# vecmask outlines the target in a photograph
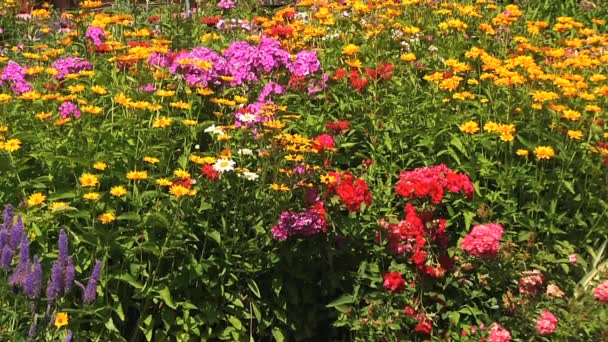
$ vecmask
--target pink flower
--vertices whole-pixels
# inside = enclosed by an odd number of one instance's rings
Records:
[[[558,325],[558,321],[556,317],[549,311],[546,310],[541,313],[540,317],[536,320],[536,330],[539,334],[544,335],[550,335],[556,330]]]
[[[578,260],[578,258],[577,254],[572,254],[571,256],[570,254],[568,258],[569,262],[569,263],[573,264],[577,264]]]
[[[474,226],[472,230],[464,239],[460,247],[469,254],[482,258],[492,258],[496,256],[499,248],[500,240],[503,234],[503,229],[500,224],[490,223],[491,224],[479,225]]]
[[[489,342],[510,342],[511,340],[511,335],[509,331],[505,329],[501,325],[497,323],[493,323],[491,327],[490,327],[488,339]]]
[[[560,298],[564,297],[565,294],[564,293],[558,286],[551,284],[547,286],[546,294],[549,296],[553,297]]]
[[[384,279],[383,286],[388,290],[392,292],[400,292],[405,289],[405,281],[402,276],[400,272],[389,272],[384,275]]]
[[[608,303],[608,280],[605,280],[597,286],[594,290],[594,297],[599,301],[602,303]]]
[[[531,271],[527,271],[523,272],[524,277],[521,278],[519,282],[519,293],[526,295],[533,295],[531,296],[537,295],[543,292],[544,278],[540,270],[533,270]]]

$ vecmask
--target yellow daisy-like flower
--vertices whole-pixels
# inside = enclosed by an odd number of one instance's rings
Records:
[[[95,85],[90,88],[92,92],[97,93],[95,94],[102,95],[107,94],[107,90],[103,87],[98,85]]]
[[[354,44],[349,44],[345,46],[344,46],[342,50],[342,54],[347,55],[353,55],[359,53],[361,49],[360,47]]]
[[[407,54],[402,54],[400,57],[401,60],[407,62],[411,62],[416,60],[416,55],[413,53],[405,53]]]
[[[51,212],[55,212],[63,210],[69,207],[69,203],[67,202],[53,202],[49,204],[49,209]]]
[[[177,197],[181,197],[190,194],[190,190],[182,185],[177,184],[171,186],[169,192],[173,195]]]
[[[100,199],[101,197],[101,195],[97,192],[91,192],[83,195],[83,198],[90,201],[96,201]]]
[[[462,132],[469,134],[474,134],[480,131],[480,128],[478,123],[474,121],[469,121],[465,123],[464,123],[459,127]]]
[[[182,123],[187,126],[195,126],[199,123],[195,120],[187,119],[183,119],[185,120],[182,120]]]
[[[99,161],[97,162],[95,162],[93,166],[94,169],[102,171],[106,170],[108,166],[107,163]]]
[[[161,161],[158,158],[146,156],[143,160],[148,163],[153,165],[158,163]]]
[[[126,188],[126,187],[119,185],[120,186],[115,186],[111,188],[110,193],[112,196],[117,197],[121,197],[127,194],[128,192]]]
[[[281,191],[286,192],[284,191],[289,191],[289,188],[284,184],[280,184],[274,183],[270,185],[271,189],[277,191]]]
[[[28,206],[31,207],[41,205],[47,198],[47,196],[46,196],[40,192],[37,192],[32,194],[28,197],[27,202]]]
[[[579,130],[568,130],[567,134],[569,135],[567,136],[574,140],[579,140],[583,138],[583,132]]]
[[[131,171],[127,173],[127,179],[132,180],[143,180],[147,179],[148,175],[147,176],[147,171]]]
[[[114,212],[115,211],[108,211],[104,213],[100,215],[99,215],[98,219],[103,223],[101,224],[107,224],[112,222],[116,220],[116,216]]]
[[[356,68],[360,68],[362,67],[362,63],[359,59],[356,59],[352,60],[348,60],[344,62],[351,67]]]
[[[18,139],[10,139],[8,140],[2,144],[2,148],[6,151],[11,153],[16,151],[20,149],[21,147],[21,141]]]
[[[174,183],[172,181],[166,178],[160,178],[156,180],[155,183],[160,186],[170,186]]]
[[[82,187],[93,187],[99,184],[99,180],[98,176],[90,173],[84,173],[80,176],[79,181]]]
[[[322,184],[331,184],[335,182],[336,180],[335,176],[329,175],[331,174],[325,174],[327,175],[322,175],[320,176],[320,180]]]
[[[69,322],[69,318],[67,313],[63,312],[57,312],[55,316],[54,324],[58,329],[62,327],[67,325]]]
[[[171,126],[172,120],[173,119],[163,116],[161,116],[153,121],[153,128],[163,128]]]
[[[191,178],[191,174],[187,171],[182,169],[176,169],[173,174],[177,177],[181,179],[187,179]]]
[[[521,156],[523,157],[528,156],[529,152],[528,150],[523,149],[519,149],[516,151],[516,155]]]
[[[553,148],[550,146],[537,146],[534,150],[535,155],[538,160],[543,159],[550,159],[555,156],[555,152]]]

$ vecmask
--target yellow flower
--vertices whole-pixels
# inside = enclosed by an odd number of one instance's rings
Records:
[[[62,327],[67,325],[69,322],[69,318],[67,313],[63,312],[57,312],[55,316],[55,319],[54,324],[58,329]]]
[[[164,128],[170,126],[172,122],[172,119],[164,116],[162,116],[154,120],[153,124],[153,128]]]
[[[100,199],[101,197],[101,195],[97,192],[91,192],[83,195],[83,198],[90,201],[96,201]]]
[[[32,194],[28,197],[27,202],[28,206],[31,207],[35,206],[40,205],[46,200],[47,196],[39,192],[37,192]]]
[[[160,186],[171,186],[173,184],[172,181],[166,178],[160,178],[156,180],[155,183]]]
[[[399,57],[402,61],[407,62],[412,62],[416,60],[416,55],[410,52],[411,53],[405,53],[403,54]]]
[[[82,187],[93,187],[99,184],[99,180],[98,176],[93,174],[88,173],[84,173],[80,176],[79,181]]]
[[[104,171],[108,166],[105,162],[97,161],[93,166],[93,168],[97,170]]]
[[[117,197],[121,197],[127,194],[128,191],[127,190],[124,186],[115,186],[111,188],[110,193],[113,196]]]
[[[143,180],[147,179],[148,175],[147,176],[147,171],[131,171],[127,173],[127,179],[132,180]]]
[[[289,188],[284,184],[280,184],[274,183],[270,186],[272,190],[279,191],[289,191]]]
[[[98,219],[103,223],[101,224],[107,224],[112,222],[116,220],[116,216],[114,212],[115,211],[108,211],[104,213],[100,215],[99,215]]]
[[[337,179],[333,176],[329,174],[325,174],[327,175],[321,175],[320,180],[322,184],[331,184],[335,182],[336,180]]]
[[[191,178],[191,174],[187,171],[182,169],[176,169],[173,174],[177,177],[181,179],[187,179]]]
[[[51,212],[55,212],[63,210],[69,207],[69,203],[67,202],[53,202],[49,204],[49,209]]]
[[[345,46],[344,47],[342,50],[342,54],[347,55],[353,55],[359,53],[361,49],[360,48],[359,46],[353,44],[349,44]]]
[[[347,64],[350,66],[354,68],[360,68],[362,67],[362,63],[361,62],[359,59],[355,59],[353,60],[347,60],[346,63]]]
[[[528,156],[529,152],[528,150],[522,149],[518,149],[516,152],[516,153],[518,156],[522,156],[523,157]]]
[[[169,192],[173,195],[177,197],[181,197],[190,194],[190,190],[182,185],[177,184],[171,186]]]
[[[191,108],[191,104],[186,102],[180,101],[176,102],[173,102],[169,104],[171,107],[181,109],[189,109]]]
[[[91,87],[91,91],[97,94],[102,95],[107,94],[107,90],[103,87],[98,85],[95,85]]]
[[[537,146],[534,150],[535,155],[538,160],[543,159],[550,159],[555,156],[555,152],[553,148],[549,146]]]
[[[183,119],[182,122],[184,125],[189,126],[195,126],[199,123],[195,120],[187,119]]]
[[[567,134],[571,139],[578,140],[582,139],[583,135],[583,132],[579,130],[568,130]]]
[[[146,156],[143,160],[148,163],[153,165],[158,163],[161,161],[158,158]]]
[[[21,147],[21,141],[18,139],[9,139],[1,145],[4,150],[8,152],[14,152],[20,149]]]
[[[478,123],[474,121],[468,121],[460,126],[460,130],[465,133],[472,134],[474,134],[480,131],[480,128]]]

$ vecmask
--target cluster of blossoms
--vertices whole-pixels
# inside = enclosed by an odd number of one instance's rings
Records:
[[[279,223],[272,228],[272,234],[275,239],[281,240],[285,240],[292,236],[308,237],[317,234],[326,232],[327,228],[326,225],[325,210],[323,202],[316,202],[310,207],[312,208],[300,212],[288,211],[283,212],[280,217]]]
[[[335,192],[346,205],[349,212],[355,212],[360,210],[363,202],[366,206],[370,206],[372,202],[372,197],[367,184],[363,179],[354,177],[351,172],[345,171],[339,173],[331,170],[328,174],[333,181],[328,184],[328,193]],[[332,140],[332,144],[325,147],[328,148],[333,147],[333,138]],[[321,139],[318,144],[324,142]],[[321,144],[320,148],[324,148]]]
[[[488,341],[491,342],[510,342],[511,340],[511,336],[510,332],[503,327],[503,326],[498,323],[493,323],[490,328],[489,330]]]
[[[62,119],[69,118],[70,114],[74,116],[76,118],[80,118],[81,116],[81,112],[78,107],[77,105],[70,101],[65,101],[67,102],[64,102],[59,106],[58,111]]]
[[[59,80],[64,79],[66,75],[78,73],[82,71],[89,71],[93,69],[93,65],[92,63],[81,58],[75,57],[65,57],[67,58],[58,59],[54,61],[51,65],[52,68],[57,70],[57,73],[54,77]]]
[[[550,335],[556,330],[558,325],[558,321],[554,314],[549,311],[544,310],[539,317],[536,322],[536,331],[541,335]]]
[[[540,294],[544,292],[544,288],[545,280],[543,275],[541,271],[536,269],[531,271],[524,271],[523,275],[518,284],[519,292],[524,295],[535,296]]]
[[[478,225],[474,226],[471,232],[467,234],[461,244],[461,248],[466,252],[480,258],[494,258],[498,252],[500,240],[503,234],[503,228],[500,224],[490,223],[491,224]]]
[[[468,176],[454,172],[443,164],[432,167],[426,167],[420,168],[410,171],[403,171],[399,176],[399,180],[396,186],[396,193],[407,198],[425,198],[429,196],[433,204],[437,204],[441,202],[444,196],[445,191],[456,193],[461,192],[465,194],[469,199],[473,197],[474,188]]]
[[[86,38],[90,39],[97,48],[99,48],[107,38],[107,36],[103,28],[96,26],[90,26],[87,30],[85,35],[85,39]]]
[[[11,85],[11,88],[14,93],[18,95],[31,91],[33,89],[31,85],[25,80],[25,72],[26,68],[13,61],[9,61],[7,65],[4,67],[0,76],[0,86],[6,82]]]
[[[35,255],[31,261],[30,256],[30,247],[21,216],[15,217],[12,205],[7,205],[3,212],[3,222],[0,226],[0,248],[1,254],[0,269],[10,270],[14,256],[19,247],[18,260],[7,281],[15,293],[22,291],[23,295],[36,301],[40,298],[42,288],[43,272],[39,257]],[[95,301],[97,294],[97,284],[101,269],[101,262],[97,261],[85,287],[75,280],[75,269],[73,260],[68,251],[68,237],[66,232],[62,229],[59,234],[58,245],[58,256],[52,266],[49,280],[46,288],[47,314],[49,314],[52,307],[60,297],[69,293],[75,283],[82,289],[82,299],[84,304],[90,304]],[[36,335],[36,323],[34,319],[30,331],[30,338]],[[37,309],[37,305],[32,305],[33,312]]]
[[[597,286],[594,290],[594,296],[599,302],[608,304],[608,280],[605,280]]]
[[[258,81],[260,73],[269,73],[285,66],[294,76],[300,77],[309,76],[320,70],[320,64],[315,51],[302,51],[298,53],[293,61],[291,61],[289,52],[281,48],[280,42],[272,38],[263,37],[256,47],[244,41],[233,42],[221,55],[215,51],[204,47],[199,47],[173,55],[152,54],[148,60],[150,64],[165,67],[170,61],[169,72],[176,74],[180,74],[190,86],[206,87],[212,85],[219,85],[226,81],[232,86],[238,86],[245,83]],[[168,60],[162,59],[168,56]]]
[[[333,80],[338,81],[342,80],[348,73],[348,78],[350,86],[355,89],[360,93],[366,88],[370,81],[385,81],[390,79],[393,77],[394,65],[391,63],[382,63],[374,68],[365,68],[364,73],[360,72],[358,68],[352,68],[349,73],[345,68],[338,68],[332,78]]]

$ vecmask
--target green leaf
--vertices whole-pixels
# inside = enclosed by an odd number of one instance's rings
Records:
[[[277,342],[282,342],[285,340],[284,336],[282,332],[279,328],[273,328],[272,333],[272,334],[274,338]]]
[[[142,289],[143,285],[130,274],[128,273],[124,273],[114,277],[115,279],[124,281],[131,285],[133,287],[137,289]]]
[[[326,307],[334,307],[347,304],[352,304],[354,300],[353,299],[352,295],[348,294],[346,294],[326,305]]]
[[[141,221],[140,215],[135,212],[126,212],[117,217],[117,220],[122,220],[133,221],[137,222]]]
[[[221,236],[220,232],[213,230],[211,231],[206,233],[206,235],[215,241],[219,244],[221,244]]]
[[[261,298],[260,290],[259,289],[256,283],[253,279],[248,279],[247,283],[249,288],[253,293],[256,297]]]
[[[233,316],[229,316],[228,319],[228,320],[237,330],[241,330],[242,329],[242,325],[241,321],[237,318]]]
[[[164,288],[158,291],[157,291],[160,296],[160,298],[164,301],[166,305],[173,309],[175,309],[177,308],[171,296],[169,288],[165,286]]]

